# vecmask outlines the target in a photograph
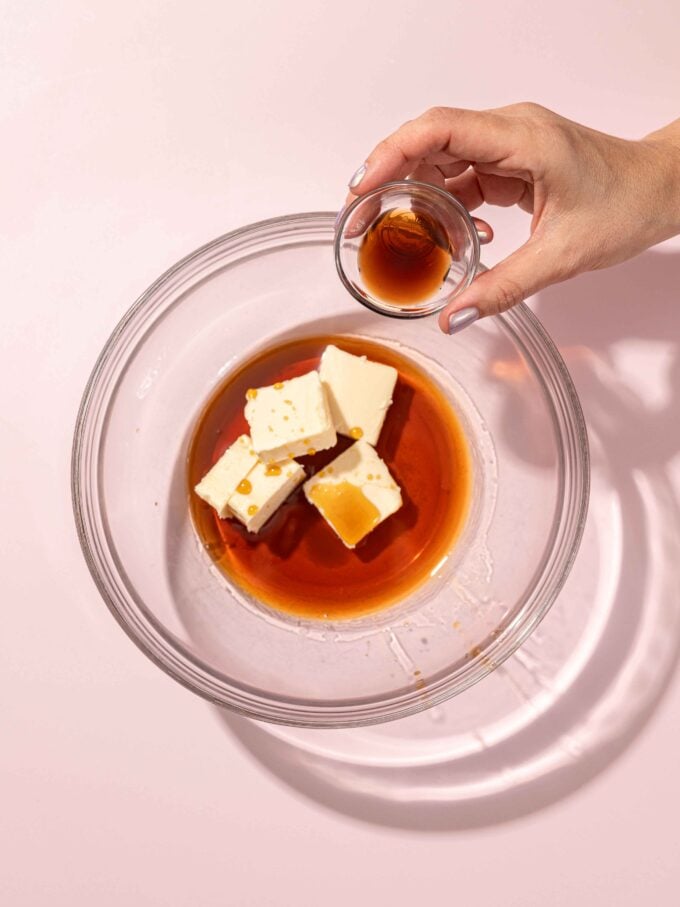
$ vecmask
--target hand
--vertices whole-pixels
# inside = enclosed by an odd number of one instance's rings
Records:
[[[480,317],[500,313],[545,287],[585,271],[617,264],[680,231],[680,120],[641,141],[624,140],[581,126],[537,105],[524,103],[485,112],[436,107],[406,124],[377,145],[351,181],[348,202],[390,180],[412,177],[446,188],[471,211],[485,203],[503,206],[515,205],[532,214],[529,240],[509,257],[479,277],[440,313],[440,328],[450,334]],[[491,229],[484,221],[476,221],[483,242],[492,238]]]

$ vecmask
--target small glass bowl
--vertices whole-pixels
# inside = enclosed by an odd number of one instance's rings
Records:
[[[433,185],[413,180],[388,182],[355,200],[342,214],[337,225],[334,247],[336,267],[342,282],[354,298],[370,309],[384,315],[400,318],[415,318],[427,316],[440,310],[455,296],[470,285],[480,269],[480,242],[473,220],[464,206],[449,193]],[[433,220],[445,235],[451,255],[450,268],[440,285],[428,296],[405,303],[383,298],[367,287],[360,268],[359,253],[368,233],[385,214],[397,210],[413,211]]]

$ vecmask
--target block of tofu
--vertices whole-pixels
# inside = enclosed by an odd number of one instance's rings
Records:
[[[390,366],[368,360],[365,356],[357,356],[346,352],[330,344],[323,353],[319,370],[320,377],[326,391],[335,429],[341,434],[365,441],[373,445],[377,443],[392,397],[398,376],[397,370]]]
[[[353,548],[378,525],[402,506],[402,499],[400,490],[384,463],[369,443],[359,440],[304,484],[306,499],[317,508],[347,548]]]
[[[252,446],[251,439],[248,435],[241,435],[226,451],[195,487],[195,491],[199,496],[216,510],[221,519],[228,516],[228,503],[240,482],[246,477],[257,461],[257,456]]]
[[[248,390],[245,416],[250,427],[253,446],[260,458],[268,463],[310,454],[333,447],[338,442],[325,393],[317,371],[313,371],[298,377],[269,386]]]
[[[229,501],[229,512],[242,522],[248,531],[257,533],[305,477],[305,470],[297,463],[289,459],[280,463],[266,464],[258,460],[245,479],[240,482]]]

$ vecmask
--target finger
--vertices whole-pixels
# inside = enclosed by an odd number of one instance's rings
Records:
[[[504,207],[519,205],[525,210],[530,210],[533,205],[533,186],[521,179],[490,174],[483,174],[472,168],[461,175],[446,181],[446,189],[457,198],[470,210],[474,210],[483,203]]]
[[[408,180],[415,180],[431,184],[441,188],[445,188],[447,180],[451,177],[456,176],[469,168],[469,162],[464,161],[453,164],[445,165],[435,165],[428,159],[418,163],[415,168],[404,178]],[[346,196],[345,205],[349,204],[359,196],[351,192]]]
[[[434,165],[422,161],[411,173],[408,178],[431,184],[443,189],[445,185],[445,178],[440,168]]]
[[[494,174],[483,174],[478,172],[477,177],[485,202],[489,204],[504,207],[508,207],[518,204],[525,196],[527,184],[524,180],[513,177],[507,177]]]
[[[477,178],[476,172],[472,169],[468,169],[464,173],[457,177],[446,180],[445,188],[466,207],[468,211],[474,210],[482,205],[485,201],[482,189]]]
[[[403,179],[425,159],[439,163],[444,159],[452,163],[458,161],[473,161],[494,162],[502,160],[512,152],[520,139],[524,138],[522,122],[493,112],[482,112],[451,108],[434,108],[416,119],[408,122],[376,146],[350,182],[350,189],[356,194],[362,194],[389,180]]]
[[[455,333],[458,325],[464,322],[468,324],[480,317],[498,314],[508,309],[549,285],[568,277],[561,262],[562,257],[555,249],[551,255],[542,242],[530,239],[518,250],[493,268],[477,277],[469,287],[453,299],[439,314],[439,327],[446,333]]]
[[[445,178],[453,178],[465,172],[471,166],[471,162],[463,160],[461,161],[456,161],[452,163],[443,163],[437,165],[438,170],[442,173]]]
[[[443,172],[445,168],[425,163],[421,163],[411,175],[409,178],[416,179],[445,189],[447,181],[444,177]],[[494,233],[491,227],[487,222],[477,218],[473,218],[478,235],[481,244],[486,244],[492,241]],[[467,166],[463,161],[463,167]]]

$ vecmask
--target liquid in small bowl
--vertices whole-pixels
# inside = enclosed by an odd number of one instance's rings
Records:
[[[371,294],[396,305],[411,305],[414,301],[428,298],[443,285],[450,269],[454,251],[448,235],[439,222],[429,214],[408,209],[396,208],[385,212],[373,223],[364,236],[358,255],[358,263],[364,284]]]

